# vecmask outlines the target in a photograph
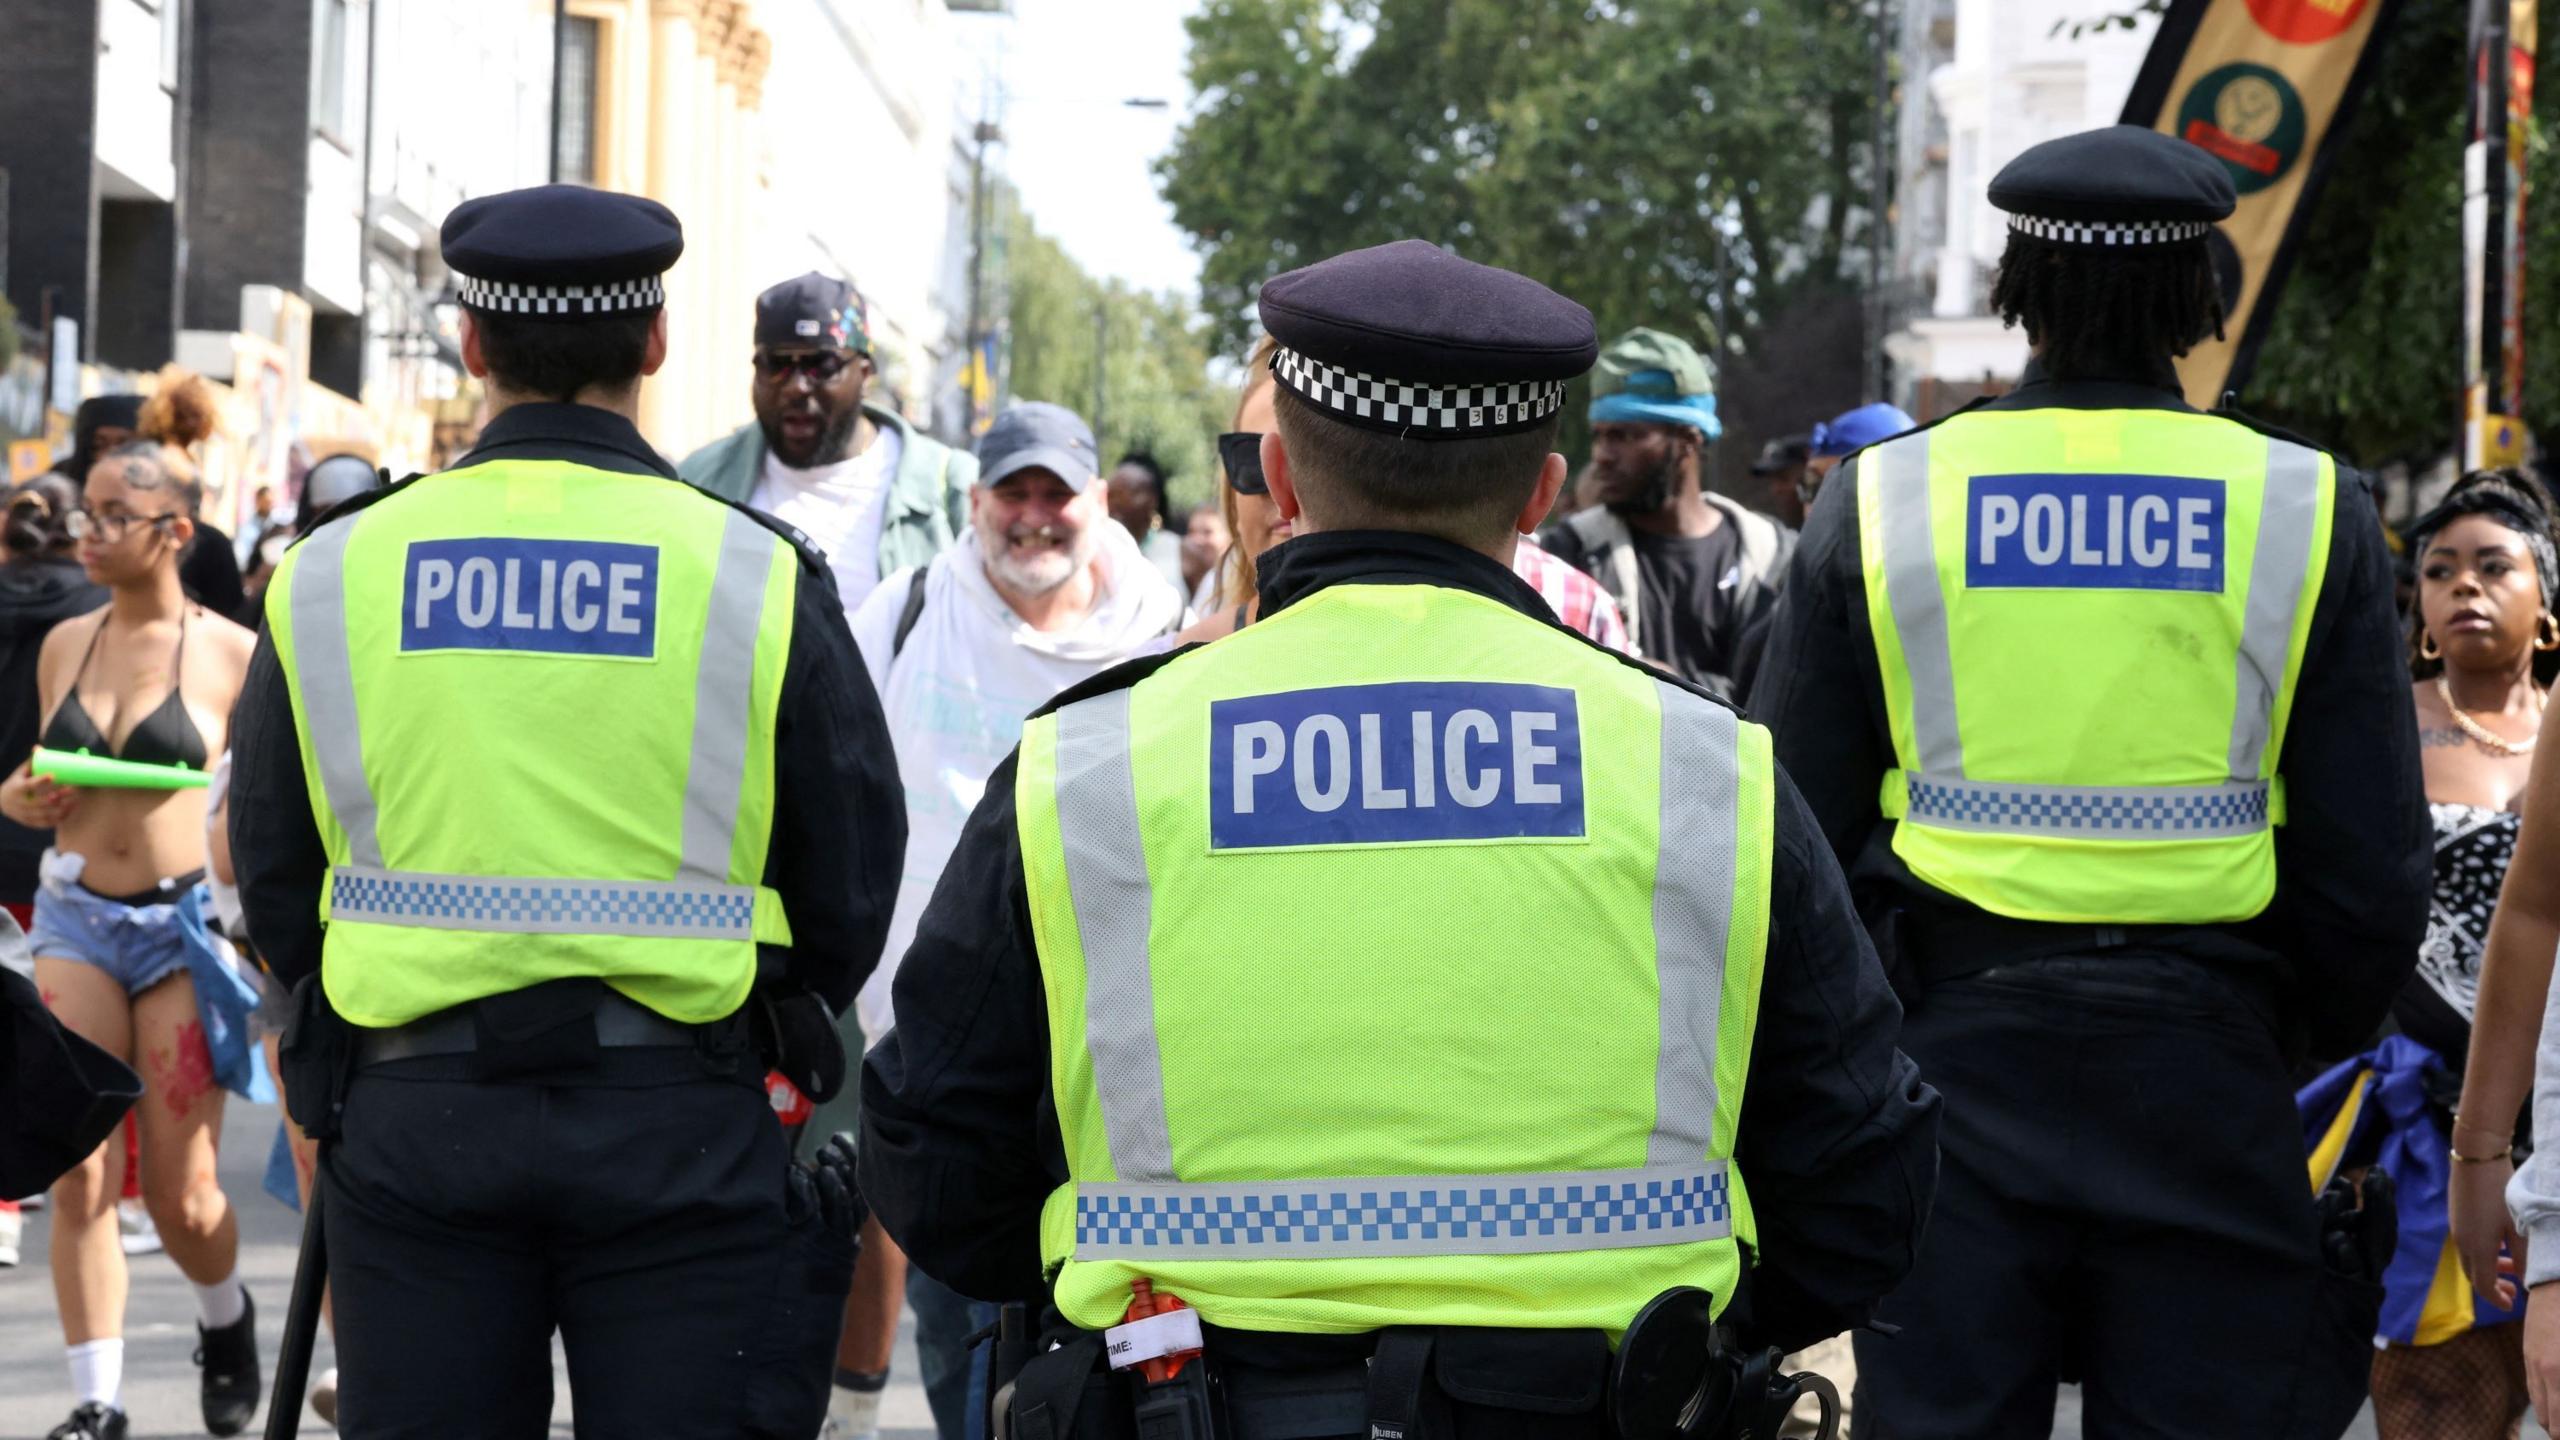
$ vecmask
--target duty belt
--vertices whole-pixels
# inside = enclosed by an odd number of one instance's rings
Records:
[[[356,1061],[359,1068],[416,1058],[470,1054],[482,1047],[473,1005],[468,1004],[441,1011],[397,1028],[356,1028]],[[602,1048],[653,1047],[693,1047],[707,1036],[736,1025],[733,1019],[702,1026],[673,1021],[607,988],[592,1011],[596,1044]]]

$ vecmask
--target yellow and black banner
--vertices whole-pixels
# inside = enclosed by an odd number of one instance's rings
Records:
[[[2161,131],[2205,149],[2225,162],[2238,193],[2237,209],[2210,237],[2227,305],[2226,341],[2208,339],[2179,365],[2190,403],[2210,409],[2244,384],[2273,314],[2299,233],[2308,221],[2340,137],[2399,0],[2172,0],[2122,113],[2123,122]]]

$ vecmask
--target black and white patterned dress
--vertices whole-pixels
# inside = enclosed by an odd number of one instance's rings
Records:
[[[2465,1059],[2491,917],[2518,837],[2520,817],[2516,812],[2434,802],[2430,806],[2435,839],[2434,878],[2427,928],[2415,973],[2394,1008],[2401,1030],[2433,1049],[2457,1072]]]

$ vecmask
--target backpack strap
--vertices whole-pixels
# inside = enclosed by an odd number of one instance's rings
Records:
[[[903,600],[892,640],[892,660],[901,651],[918,622],[925,605],[927,584],[932,568],[930,562],[915,571],[907,594]]]

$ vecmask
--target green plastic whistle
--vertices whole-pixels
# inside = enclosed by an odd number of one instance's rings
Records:
[[[92,756],[87,750],[68,752],[39,747],[34,751],[31,772],[74,787],[173,790],[205,787],[210,781],[206,773],[181,765],[158,765]]]

